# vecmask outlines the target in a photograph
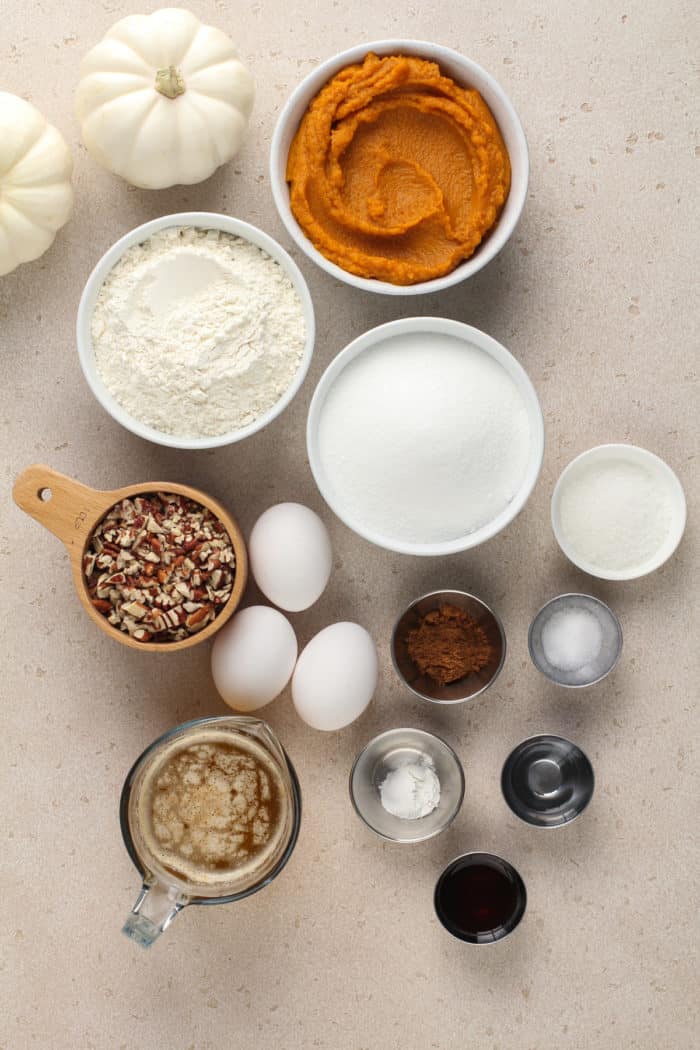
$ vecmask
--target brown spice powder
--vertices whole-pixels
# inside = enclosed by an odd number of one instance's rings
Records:
[[[422,673],[428,676],[442,687],[483,669],[493,659],[495,652],[483,629],[475,619],[463,610],[450,604],[443,604],[438,608],[424,615],[418,627],[409,632],[407,639],[408,654]]]

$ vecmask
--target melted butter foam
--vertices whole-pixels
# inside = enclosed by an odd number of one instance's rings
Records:
[[[156,755],[142,778],[132,825],[137,850],[147,865],[187,884],[190,889],[210,896],[239,891],[268,873],[288,839],[290,806],[288,793],[272,756],[252,739],[227,730],[204,730],[190,744],[180,739]]]

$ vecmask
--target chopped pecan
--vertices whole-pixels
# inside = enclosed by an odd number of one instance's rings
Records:
[[[94,605],[113,625],[138,641],[174,642],[201,630],[216,617],[230,597],[233,585],[235,558],[231,541],[222,523],[204,506],[175,494],[154,493],[120,501],[110,510],[92,535],[83,559],[83,569],[89,595]]]

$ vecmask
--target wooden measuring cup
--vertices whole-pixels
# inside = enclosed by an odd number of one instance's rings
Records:
[[[92,489],[44,465],[32,465],[17,478],[13,490],[13,497],[17,505],[60,539],[65,545],[70,556],[74,585],[84,608],[93,620],[111,637],[134,649],[167,652],[188,648],[209,638],[231,617],[240,602],[247,582],[248,562],[244,538],[237,524],[220,503],[195,488],[170,482],[156,481],[105,491]],[[94,530],[110,509],[123,499],[158,491],[179,494],[208,508],[224,525],[232,544],[235,557],[235,571],[231,595],[215,619],[202,630],[182,640],[166,642],[139,642],[109,623],[107,619],[95,609],[90,599],[83,570],[83,557]]]

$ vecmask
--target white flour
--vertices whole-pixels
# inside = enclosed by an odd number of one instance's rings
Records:
[[[130,415],[162,432],[180,437],[209,437],[231,432],[246,426],[275,405],[293,381],[302,357],[306,334],[301,300],[280,265],[254,244],[221,231],[169,227],[127,250],[109,275],[98,295],[92,322],[92,337],[98,371],[110,392]]]
[[[337,503],[351,519],[383,536],[410,542],[434,542],[450,540],[470,533],[494,519],[509,505],[521,486],[530,456],[530,429],[527,410],[518,388],[503,367],[487,354],[449,335],[397,335],[360,355],[344,369],[328,393],[319,420],[319,450],[323,468]]]

